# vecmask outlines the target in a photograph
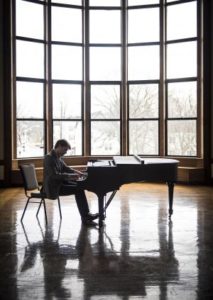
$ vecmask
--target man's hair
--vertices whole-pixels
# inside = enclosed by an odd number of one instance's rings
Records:
[[[59,139],[55,144],[54,149],[55,149],[59,146],[64,147],[68,147],[66,148],[71,149],[71,147],[68,141],[64,139]]]

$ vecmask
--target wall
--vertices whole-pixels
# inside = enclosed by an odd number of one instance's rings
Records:
[[[4,122],[4,115],[3,110],[4,112],[3,97],[3,1],[0,1],[0,185],[1,183],[1,182],[4,178],[4,134],[4,126],[3,128]]]
[[[210,83],[211,87],[211,132],[210,136],[211,140],[211,178],[213,182],[213,4],[211,0],[211,19],[210,17],[211,23],[211,30],[210,28],[211,35],[210,40],[211,38],[211,77],[210,75],[211,85]]]

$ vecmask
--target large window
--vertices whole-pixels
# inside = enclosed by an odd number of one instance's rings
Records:
[[[197,128],[198,124],[197,119],[197,102],[199,98],[198,91],[198,73],[197,66],[198,56],[197,23],[197,1],[189,1],[191,2],[180,3],[173,5],[168,5],[166,11],[167,18],[166,21],[166,59],[166,81],[167,103],[167,154],[169,155],[196,156],[198,152],[197,137]]]
[[[58,139],[65,138],[72,144],[71,155],[83,155],[83,104],[83,40],[82,25],[83,15],[82,7],[51,5],[51,19],[49,15],[46,16],[51,20],[50,27],[46,26],[50,33],[49,40],[49,49],[47,49],[50,60],[49,69],[48,67],[50,83],[49,85],[50,93],[48,94],[47,105],[52,110],[50,114],[50,120],[52,117],[52,136],[51,134],[46,138],[50,139],[50,144],[54,144]],[[80,5],[82,1],[54,1],[54,2],[66,4],[76,4]],[[50,123],[46,125],[51,127]]]
[[[16,102],[14,106],[16,109],[15,139],[16,143],[15,152],[16,157],[36,157],[44,155],[45,135],[45,80],[45,45],[44,32],[45,28],[44,23],[44,6],[39,4],[25,1],[16,1],[16,45],[15,49],[16,57],[15,61],[16,63],[16,83],[15,87],[16,95]]]
[[[42,157],[54,144],[57,139],[64,138],[70,141],[72,148],[69,154],[76,157],[87,156],[105,156],[134,154],[154,156],[201,156],[202,151],[201,146],[201,117],[198,113],[201,102],[201,31],[198,27],[200,16],[200,0],[178,1],[167,0],[163,1],[155,0],[56,0],[52,1],[30,0],[16,0],[13,8],[15,17],[14,30],[14,109],[14,158]]]

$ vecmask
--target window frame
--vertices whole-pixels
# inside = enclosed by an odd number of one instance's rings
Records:
[[[89,7],[89,1],[83,1],[82,6],[46,2],[37,0],[30,0],[30,2],[35,2],[44,5],[44,28],[44,41],[28,38],[13,36],[12,48],[13,56],[12,54],[13,64],[12,73],[14,79],[12,83],[13,105],[13,132],[16,133],[16,80],[33,82],[37,79],[31,78],[16,77],[16,58],[15,39],[39,42],[45,44],[45,66],[49,66],[45,73],[45,78],[37,80],[44,84],[44,124],[44,152],[47,153],[53,146],[53,126],[52,103],[52,84],[57,81],[57,83],[68,83],[67,80],[52,80],[51,57],[51,45],[56,44],[82,46],[82,72],[83,76],[82,81],[69,80],[69,83],[77,83],[82,85],[82,156],[72,156],[65,158],[69,163],[76,164],[84,164],[90,156],[91,150],[90,133],[91,135],[90,100],[90,86],[93,84],[99,84],[98,81],[91,81],[89,77],[90,64],[89,61],[89,55],[90,47],[107,46],[105,47],[115,46],[121,46],[121,80],[115,83],[121,85],[121,118],[120,116],[121,155],[128,155],[129,151],[129,127],[128,88],[131,83],[148,82],[156,83],[156,80],[146,81],[129,81],[127,77],[127,67],[128,46],[139,44],[144,46],[144,43],[133,43],[129,45],[127,39],[127,15],[128,9],[147,7],[159,7],[160,11],[160,37],[159,42],[150,43],[146,43],[147,45],[156,44],[160,46],[160,76],[158,81],[159,87],[159,156],[167,156],[167,127],[168,118],[167,87],[168,83],[180,81],[184,79],[166,79],[165,71],[166,65],[166,45],[174,42],[165,40],[166,20],[166,10],[164,7],[164,1],[161,0],[159,4],[145,5],[140,5],[128,7],[127,1],[121,1],[121,6],[105,7]],[[121,23],[124,25],[121,28],[121,44],[95,44],[89,42],[89,9],[104,9],[106,10],[117,9],[121,11]],[[72,43],[51,41],[51,6],[68,7],[73,7],[82,9],[82,43]],[[197,138],[197,156],[184,156],[172,155],[172,157],[177,157],[181,162],[181,164],[192,165],[202,165],[203,157],[203,132],[202,110],[203,112],[202,87],[202,25],[201,21],[202,13],[201,0],[197,0],[197,37],[193,39],[197,41],[197,78],[188,78],[185,80],[196,80],[197,82]],[[13,134],[13,161],[35,161],[38,165],[42,165],[42,157],[28,158],[17,158],[16,147],[17,142],[16,138],[16,134]],[[190,2],[196,0],[176,0],[178,1],[165,3],[165,7],[181,3]],[[15,15],[15,0],[13,0],[13,15]],[[97,157],[101,157],[107,158],[111,155],[101,155]],[[109,81],[101,81],[101,84],[109,84]],[[15,34],[15,21],[12,27]],[[190,38],[185,40],[193,40]]]

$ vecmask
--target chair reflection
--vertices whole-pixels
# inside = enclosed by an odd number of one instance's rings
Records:
[[[35,267],[37,255],[40,255],[43,265],[44,279],[45,293],[48,300],[50,296],[62,299],[71,297],[70,290],[63,286],[63,281],[66,271],[66,264],[68,257],[67,253],[72,254],[73,250],[73,246],[65,246],[67,251],[64,251],[64,245],[60,245],[59,242],[61,225],[60,221],[59,226],[57,239],[53,239],[53,231],[46,227],[44,233],[38,219],[37,219],[40,230],[42,238],[40,241],[32,243],[29,240],[27,232],[23,223],[21,223],[25,236],[27,243],[25,250],[24,258],[19,271],[24,272],[31,268]]]

